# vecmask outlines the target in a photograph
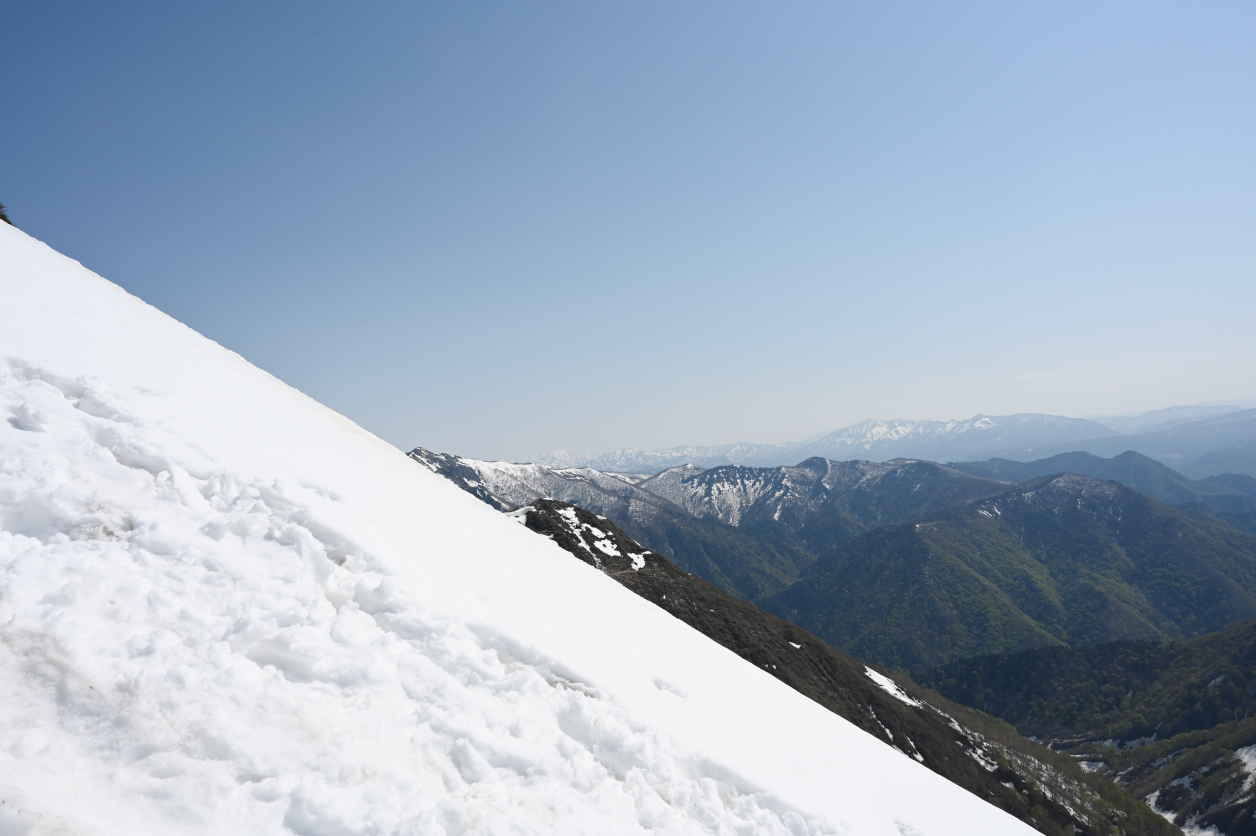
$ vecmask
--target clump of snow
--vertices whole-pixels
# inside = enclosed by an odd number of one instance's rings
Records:
[[[594,544],[603,554],[613,557],[618,557],[622,556],[618,550],[610,540],[606,539],[596,540]]]
[[[1237,748],[1234,752],[1234,756],[1240,763],[1242,769],[1246,775],[1241,793],[1247,793],[1256,783],[1256,745]]]
[[[527,517],[528,513],[535,510],[532,505],[527,505],[513,511],[505,512],[505,516],[521,525],[526,525]]]
[[[917,708],[923,707],[921,703],[907,695],[893,680],[869,667],[865,667],[866,674],[874,683],[896,699],[904,703]]]
[[[824,834],[1030,834],[1027,827],[876,741],[457,488],[368,433],[16,230],[0,227],[0,544],[0,826],[6,833],[163,834],[394,834],[602,832]]]

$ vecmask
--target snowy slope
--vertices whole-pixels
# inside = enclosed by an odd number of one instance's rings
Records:
[[[1009,834],[1033,832],[776,681],[352,424],[18,231],[0,224],[0,677],[0,833],[148,834],[161,833],[306,834],[723,832],[888,834]]]

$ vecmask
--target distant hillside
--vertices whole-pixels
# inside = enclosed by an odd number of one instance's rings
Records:
[[[1199,635],[1240,619],[1256,617],[1256,537],[1213,523],[1193,519],[1127,487],[1074,474],[1032,480],[1002,495],[914,522],[868,531],[820,558],[793,586],[763,601],[766,607],[848,651],[884,664],[917,671],[958,658],[1059,644],[1082,645],[1124,639],[1165,639]]]
[[[893,680],[803,630],[682,571],[662,557],[641,547],[610,521],[571,504],[542,499],[511,514],[515,518],[747,661],[861,728],[870,735],[1047,834],[1169,834],[1177,831],[1104,777],[1084,772],[1075,763],[1021,737],[995,721],[921,692],[915,684],[901,677],[913,695],[905,694]]]
[[[1118,433],[1128,435],[1162,431],[1183,423],[1239,411],[1244,408],[1236,405],[1212,405],[1210,406],[1176,406],[1154,410],[1131,416],[1111,416],[1094,418],[1095,421],[1109,427]]]
[[[1082,451],[1105,457],[1111,457],[1130,450],[1155,459],[1188,476],[1198,478],[1223,473],[1242,473],[1256,477],[1256,409],[1250,409],[1187,422],[1163,430],[1132,435],[1114,435],[1104,438],[1035,445],[1020,445],[991,450],[985,453],[963,457],[974,460],[998,457],[1019,461],[1038,460],[1062,453]]]
[[[1256,479],[1238,474],[1228,474],[1201,480],[1190,479],[1160,462],[1131,450],[1107,459],[1085,452],[1071,452],[1029,462],[1022,462],[999,458],[973,462],[951,462],[949,467],[987,478],[1019,483],[1036,478],[1065,472],[1113,481],[1128,486],[1169,505],[1178,506],[1201,503],[1228,513],[1240,514],[1256,511]]]
[[[1256,648],[1256,622],[1244,621],[1187,642],[1124,642],[1077,648],[1054,648],[956,661],[924,673],[921,680],[955,701],[981,709],[1014,724],[1021,733],[1033,735],[1103,771],[1183,825],[1191,825],[1197,833],[1211,827],[1226,836],[1250,834],[1256,821]]]
[[[1256,477],[1244,474],[1227,473],[1206,477],[1198,481],[1207,484],[1222,487],[1241,493],[1252,498],[1256,498]]]
[[[1234,472],[1256,477],[1256,438],[1246,438],[1203,454],[1183,467],[1189,472],[1201,476]]]

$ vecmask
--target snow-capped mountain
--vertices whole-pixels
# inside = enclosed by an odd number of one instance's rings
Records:
[[[959,421],[867,420],[820,436],[812,441],[781,444],[736,444],[716,446],[684,446],[655,451],[626,449],[591,457],[581,457],[565,452],[536,456],[535,463],[556,467],[588,467],[604,471],[655,473],[687,463],[706,468],[729,464],[764,467],[796,464],[812,456],[838,460],[856,459],[882,461],[898,458],[917,458],[939,461],[957,461],[1002,449],[1064,443],[1113,436],[1113,429],[1093,421],[1059,416],[1028,413],[1008,416],[978,416]]]
[[[746,521],[771,518],[799,530],[831,508],[865,526],[885,525],[1003,491],[1005,484],[927,461],[897,459],[889,462],[837,461],[816,457],[792,467],[755,468],[732,465],[709,469],[687,466],[675,467],[639,483],[639,488],[666,498],[698,516],[714,516],[736,527]]]
[[[854,727],[332,412],[13,228],[0,232],[0,626],[0,822],[7,833],[151,834],[665,833],[730,832],[938,836],[1031,833],[1031,829]]]

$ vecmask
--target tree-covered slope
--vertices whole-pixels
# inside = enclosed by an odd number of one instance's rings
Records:
[[[1127,639],[1166,639],[1200,635],[1240,619],[1256,617],[1256,537],[1185,515],[1135,491],[1113,483],[1067,474],[1032,481],[1000,496],[922,520],[868,532],[826,554],[791,587],[764,601],[766,607],[849,651],[887,665],[918,670],[963,657],[1053,645],[1075,645]]]
[[[953,700],[980,708],[1039,737],[1132,740],[1156,735],[1161,738],[1209,728],[1249,716],[1256,710],[1256,620],[1234,623],[1216,632],[1190,640],[1163,642],[1129,641],[1079,647],[1054,647],[958,660],[922,673],[921,681]]]
[[[1244,621],[1192,640],[1168,642],[1123,642],[1076,648],[1049,648],[955,661],[921,674],[922,681],[956,702],[980,708],[1015,725],[1023,734],[1034,735],[1106,772],[1142,797],[1150,797],[1157,808],[1201,829],[1214,827],[1227,836],[1252,833],[1256,825],[1256,701],[1256,622]]]

